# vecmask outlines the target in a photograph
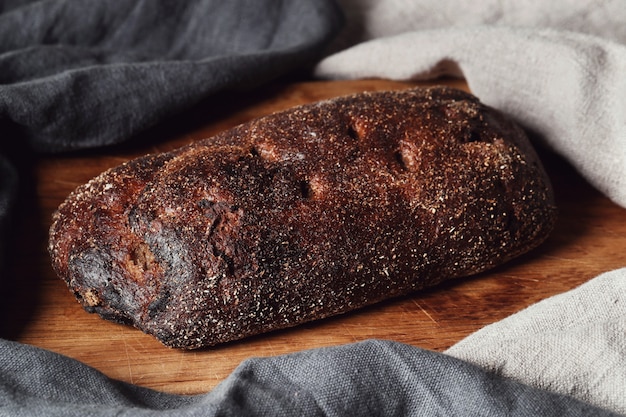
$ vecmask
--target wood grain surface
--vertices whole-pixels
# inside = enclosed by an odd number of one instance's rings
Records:
[[[418,84],[375,80],[357,81],[320,81],[273,84],[250,92],[221,93],[188,111],[162,123],[122,146],[69,155],[33,155],[17,149],[12,157],[19,161],[21,195],[14,226],[16,239],[11,246],[11,262],[4,278],[3,321],[0,336],[38,346],[70,356],[96,368],[113,378],[168,392],[188,394],[206,392],[220,382],[243,360],[252,356],[267,356],[376,338],[390,339],[441,352],[469,334],[545,298],[571,289],[601,273],[626,265],[626,212],[588,185],[565,161],[543,149],[538,150],[554,185],[560,214],[556,229],[547,242],[534,251],[488,273],[448,283],[432,289],[382,303],[353,313],[204,350],[180,351],[166,348],[154,339],[130,327],[111,323],[85,312],[51,268],[46,246],[52,213],[73,189],[106,169],[143,154],[170,150],[189,142],[207,137],[247,120],[296,105],[359,91],[406,88]],[[468,90],[462,80],[442,80],[435,82]]]

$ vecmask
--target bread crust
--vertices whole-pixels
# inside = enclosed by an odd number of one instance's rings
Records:
[[[171,347],[192,349],[226,342],[331,316],[437,284],[445,280],[472,275],[490,269],[534,248],[546,239],[555,224],[556,210],[550,182],[522,129],[466,92],[443,87],[351,95],[302,106],[252,121],[168,153],[144,156],[107,171],[75,190],[54,214],[49,244],[53,267],[86,309],[110,320],[133,325]]]

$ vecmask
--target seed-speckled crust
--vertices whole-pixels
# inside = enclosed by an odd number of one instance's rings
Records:
[[[465,92],[442,87],[392,92],[363,93],[302,106],[246,123],[216,136],[167,153],[143,157],[109,170],[73,192],[55,213],[49,246],[54,267],[86,309],[110,320],[131,324],[171,347],[192,349],[229,341],[341,313],[430,286],[447,279],[471,275],[492,268],[534,248],[548,236],[557,217],[550,182],[521,128]]]

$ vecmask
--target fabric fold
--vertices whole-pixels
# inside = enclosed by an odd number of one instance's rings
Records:
[[[31,148],[39,151],[56,152],[105,146],[125,141],[144,129],[195,104],[220,90],[249,88],[313,63],[342,25],[342,14],[332,0],[259,1],[241,0],[228,2],[200,0],[186,2],[133,0],[63,0],[59,1],[1,2],[0,8],[0,128],[10,126],[20,133],[17,137],[4,137],[3,141],[27,140]]]
[[[390,341],[374,340],[265,358],[252,358],[245,361],[225,380],[209,393],[190,396],[167,394],[109,379],[98,371],[70,358],[26,345],[0,340],[0,414],[15,416],[237,416],[241,415],[256,416],[407,416],[430,415],[463,416],[471,415],[492,416],[614,416],[610,411],[588,405],[571,397],[536,389],[482,370],[468,363],[449,356]]]
[[[6,250],[8,246],[6,242],[10,233],[11,224],[15,201],[17,196],[18,180],[17,174],[14,168],[7,159],[0,155],[0,284],[2,284],[6,275],[5,268],[5,260],[7,256]]]

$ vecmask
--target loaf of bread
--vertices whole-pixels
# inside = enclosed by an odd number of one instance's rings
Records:
[[[144,156],[108,170],[73,192],[55,213],[48,243],[54,268],[87,311],[116,322],[131,324],[171,347],[191,349],[221,343],[342,313],[440,283],[445,280],[475,274],[501,264],[541,244],[554,226],[556,211],[548,178],[522,130],[495,110],[480,103],[474,96],[454,89],[439,87],[401,91],[363,93],[305,105],[264,117],[171,152]]]

